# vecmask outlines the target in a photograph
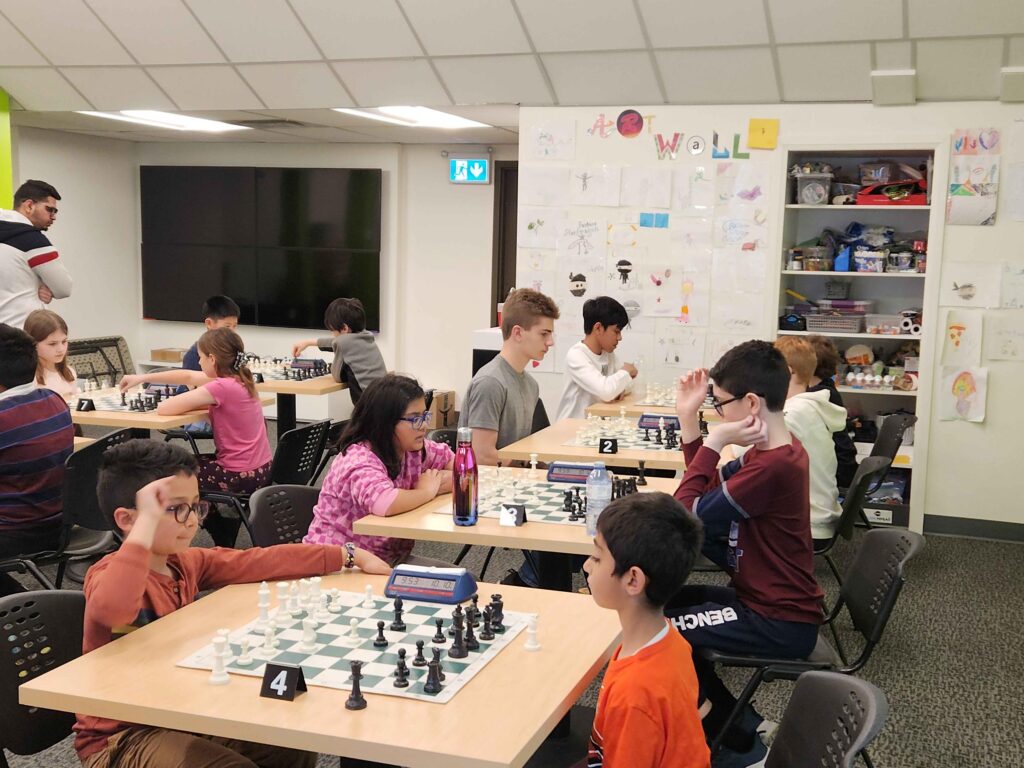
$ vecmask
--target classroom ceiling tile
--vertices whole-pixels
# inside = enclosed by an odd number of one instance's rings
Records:
[[[177,110],[176,106],[141,68],[109,67],[80,67],[61,70],[65,77],[100,111],[113,111],[131,109],[158,110]]]
[[[533,105],[551,105],[552,99],[535,56],[527,54],[503,56],[442,58],[434,59],[434,64],[456,103],[465,104],[477,104],[489,102],[518,103]]]
[[[303,125],[301,126],[290,126],[270,128],[264,131],[306,142],[327,142],[331,143],[344,142],[352,143],[386,141],[372,136],[333,127],[314,125]]]
[[[274,64],[239,64],[237,69],[268,108],[288,109],[353,106],[352,101],[327,63],[278,63]]]
[[[876,42],[875,49],[875,59],[874,70],[890,70],[913,69],[913,54],[912,43],[907,41]]]
[[[703,49],[680,51],[659,51],[655,53],[670,104],[756,103],[778,101],[778,89],[770,49],[766,47],[735,49]]]
[[[122,0],[89,0],[90,6],[141,65],[157,65],[218,63],[225,60],[209,36],[181,0],[149,0],[127,3]]]
[[[51,0],[41,5],[10,0],[0,0],[0,12],[30,40],[34,43],[48,60],[55,65],[104,65],[133,63],[128,53],[85,4],[80,0]]]
[[[328,59],[393,58],[422,55],[423,51],[394,0],[374,0],[370,3],[359,0],[291,0],[292,6]]]
[[[86,101],[57,70],[50,68],[31,67],[27,68],[8,67],[0,69],[0,86],[19,102],[27,110],[47,111],[92,110],[93,106]]]
[[[1012,37],[1009,41],[1009,54],[1007,66],[1024,66],[1024,37]]]
[[[466,144],[471,145],[516,144],[518,140],[516,133],[503,129],[490,127],[452,130],[407,127],[377,123],[354,130],[383,141],[407,144]]]
[[[128,131],[129,123],[116,123],[71,111],[54,111],[46,112],[38,111],[18,110],[11,112],[11,121],[12,125],[53,130],[90,130],[122,126]]]
[[[584,51],[646,48],[637,13],[631,0],[532,0],[517,0],[517,5],[529,35],[537,51]]]
[[[768,0],[773,33],[776,43],[808,43],[838,41],[878,40],[903,37],[902,3],[891,0],[805,0]]]
[[[908,32],[911,38],[934,37],[959,37],[975,35],[1024,34],[1024,4],[1018,0],[942,0],[905,0],[908,6],[909,28]]]
[[[450,100],[426,59],[411,59],[407,60],[388,60],[337,62],[332,64],[360,106],[369,107],[409,105],[420,106],[431,104],[449,104]]]
[[[556,103],[562,105],[594,105],[661,104],[664,100],[658,87],[650,56],[647,52],[603,52],[593,53],[545,54],[541,57],[555,89]]]
[[[777,46],[783,98],[787,102],[870,101],[872,97],[870,77],[871,65],[870,45],[866,43],[834,44],[825,45]]]
[[[518,131],[519,119],[519,106],[515,104],[480,104],[476,105],[468,105],[444,107],[443,111],[493,126],[512,129]]]
[[[236,62],[256,62],[310,60],[322,58],[313,42],[285,0],[187,0],[190,7],[230,60]]]
[[[19,66],[46,65],[47,61],[43,57],[12,24],[0,16],[0,66]]]
[[[220,66],[162,67],[151,67],[146,69],[178,105],[181,110],[214,109],[249,109],[262,107],[260,101],[232,67],[225,65]]]
[[[451,55],[525,53],[530,51],[526,36],[509,0],[400,0],[402,5],[414,29],[429,55]]]
[[[1003,40],[999,38],[976,38],[972,39],[926,40],[917,41],[917,100],[969,100],[998,98],[1000,91],[1000,70],[1003,59]]]
[[[758,45],[769,44],[769,38],[763,0],[716,0],[712,2],[700,2],[682,3],[677,0],[638,0],[652,46],[658,48]]]

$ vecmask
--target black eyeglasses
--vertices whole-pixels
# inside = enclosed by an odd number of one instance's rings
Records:
[[[433,415],[431,411],[424,411],[424,412],[407,416],[400,417],[399,421],[404,421],[410,424],[413,429],[418,430],[423,429],[430,421]]]
[[[44,205],[45,210],[52,215],[56,215],[58,213],[58,209],[59,208],[48,205]]]
[[[724,418],[723,408],[727,405],[744,398],[748,393],[722,401],[718,400],[714,394],[710,384],[707,391],[707,398],[719,416]],[[764,397],[759,393],[754,393],[760,397]]]
[[[193,504],[183,503],[167,507],[166,512],[173,515],[177,522],[181,524],[187,524],[190,514],[194,512],[200,525],[205,520],[209,513],[210,509],[210,502],[202,500]]]

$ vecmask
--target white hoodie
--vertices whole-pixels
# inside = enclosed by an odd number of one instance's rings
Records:
[[[832,434],[846,427],[847,410],[830,402],[827,389],[815,392],[803,392],[787,399],[784,406],[785,423],[790,432],[800,440],[809,457],[811,534],[813,539],[827,539],[832,536],[841,513],[836,482],[837,462]]]

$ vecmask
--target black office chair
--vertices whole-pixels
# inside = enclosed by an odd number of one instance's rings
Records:
[[[853,768],[857,757],[877,736],[882,729],[888,716],[888,702],[883,692],[872,684],[853,676],[827,671],[808,671],[798,678],[767,758],[764,768],[795,768],[799,766],[828,766],[836,768]]]
[[[888,458],[891,464],[895,463],[896,456],[902,444],[906,430],[914,425],[917,420],[916,415],[907,413],[896,413],[885,417],[869,456]],[[884,480],[884,474],[868,491],[869,495],[876,492]]]
[[[761,683],[782,679],[795,680],[804,672],[816,670],[830,670],[851,676],[864,667],[881,638],[905,581],[904,570],[906,563],[924,547],[925,539],[919,534],[904,530],[875,528],[865,534],[855,559],[847,570],[838,601],[825,619],[825,623],[832,625],[846,606],[854,627],[863,640],[863,646],[858,656],[851,662],[837,636],[834,648],[819,632],[816,646],[806,659],[777,659],[751,655],[731,654],[708,648],[698,648],[696,652],[707,661],[729,667],[750,668],[754,671],[718,735],[712,743],[711,752],[714,757],[727,733],[753,697]],[[870,759],[865,751],[861,756],[870,767]]]
[[[440,428],[431,430],[426,435],[426,439],[447,445],[454,451],[457,449],[457,428]]]
[[[279,438],[270,471],[270,484],[308,485],[311,480],[324,449],[330,424],[329,419],[300,426],[287,432]],[[213,503],[222,504],[230,504],[234,508],[251,537],[252,531],[248,514],[250,494],[237,494],[220,491],[201,491],[202,498]]]
[[[0,768],[9,768],[3,749],[18,755],[31,755],[53,746],[69,735],[76,718],[74,714],[20,705],[18,698],[19,686],[81,655],[83,639],[84,593],[72,590],[45,590],[15,594],[0,599],[0,680]]]
[[[345,427],[349,424],[349,420],[331,422],[325,443],[325,448],[321,459],[310,481],[310,485],[315,485],[323,471],[326,469],[332,458],[338,455],[340,451],[339,446],[340,439]]]
[[[531,429],[531,434],[535,433],[550,426],[550,422],[542,399],[538,399],[533,418]]]
[[[317,502],[320,489],[306,485],[277,485],[262,488],[253,493],[249,501],[250,515],[250,528],[254,546],[263,547],[286,543],[300,543],[306,534],[313,519],[313,509]]]

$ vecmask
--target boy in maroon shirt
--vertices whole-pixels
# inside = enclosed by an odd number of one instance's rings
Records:
[[[194,601],[200,591],[231,584],[265,580],[283,580],[331,573],[355,565],[367,573],[388,574],[391,568],[373,554],[353,547],[295,544],[245,550],[190,548],[191,542],[209,506],[199,499],[196,457],[178,446],[147,440],[133,440],[106,451],[98,485],[99,503],[126,536],[119,550],[92,566],[85,580],[84,654]],[[85,768],[176,768],[180,766],[220,768],[283,767],[312,768],[318,759],[315,754],[265,745],[126,723],[79,713],[75,727],[75,748]]]
[[[694,648],[707,647],[726,652],[788,658],[805,658],[814,648],[822,615],[822,593],[814,578],[810,525],[808,455],[786,428],[783,411],[790,375],[784,356],[767,341],[747,341],[726,352],[710,372],[700,368],[680,378],[677,387],[677,410],[687,469],[675,497],[706,526],[703,553],[731,575],[730,587],[685,586],[666,606],[666,615]],[[709,664],[694,656],[701,687],[701,711],[706,736],[714,739],[736,701]],[[751,709],[727,735],[724,746],[751,759],[735,761],[735,765],[758,765],[766,750],[754,730],[760,719]],[[697,414],[709,392],[723,421],[702,442]],[[722,449],[727,445],[751,446],[743,456],[717,469]]]

